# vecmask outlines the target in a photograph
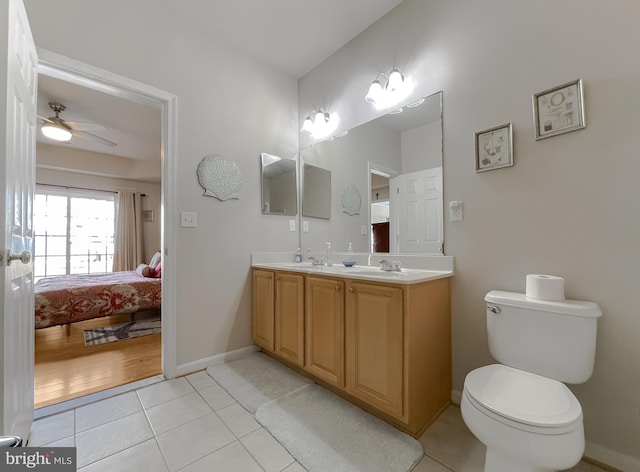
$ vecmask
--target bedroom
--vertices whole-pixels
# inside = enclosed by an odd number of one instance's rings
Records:
[[[56,112],[48,104],[62,104],[64,108],[58,116],[78,129],[69,141],[58,142],[39,133],[36,151],[36,194],[34,202],[34,227],[35,231],[34,276],[36,283],[35,380],[35,407],[39,408],[161,374],[161,334],[125,339],[133,333],[139,334],[142,327],[157,325],[160,311],[160,278],[143,278],[134,271],[140,263],[150,263],[154,254],[160,247],[161,223],[160,215],[161,175],[160,146],[160,111],[40,73],[38,86],[39,121],[43,123]],[[136,248],[121,248],[120,253],[131,254],[136,263],[127,267],[130,272],[114,272],[114,244],[115,218],[119,200],[138,193],[136,205],[141,211],[135,215],[140,240]],[[93,288],[80,295],[77,283],[91,283]],[[112,280],[119,284],[129,283],[116,291],[106,283]],[[121,235],[121,239],[135,244],[135,236]]]

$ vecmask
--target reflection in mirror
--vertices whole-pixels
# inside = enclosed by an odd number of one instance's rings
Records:
[[[303,167],[303,186],[302,209],[302,215],[306,217],[311,217],[325,219],[330,219],[331,215],[331,171],[312,165],[305,163]]]
[[[333,176],[331,202],[334,212],[330,221],[308,221],[308,232],[301,233],[301,243],[304,250],[321,251],[329,240],[335,251],[345,251],[350,241],[357,252],[376,252],[442,254],[443,234],[442,145],[442,91],[404,107],[401,113],[384,115],[351,130],[346,136],[323,142],[302,150],[300,154],[302,162],[331,169]],[[341,194],[350,184],[358,188],[363,196],[363,208],[367,205],[367,211],[361,211],[359,215],[349,215],[341,211]]]
[[[292,159],[284,158],[262,152],[261,158],[262,192],[262,214],[297,215],[297,192],[296,169],[296,161]]]

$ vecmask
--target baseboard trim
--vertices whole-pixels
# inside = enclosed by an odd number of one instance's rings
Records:
[[[255,345],[219,354],[177,366],[176,369],[176,377],[181,377],[198,371],[205,370],[208,366],[219,364],[241,358],[249,355],[259,350],[259,346]]]
[[[586,443],[584,457],[585,461],[593,463],[598,466],[612,472],[633,471],[640,471],[640,459],[617,452],[597,444],[587,441]]]
[[[453,390],[452,389],[451,396],[451,401],[454,405],[459,406],[460,406],[461,403],[462,393],[461,391]]]

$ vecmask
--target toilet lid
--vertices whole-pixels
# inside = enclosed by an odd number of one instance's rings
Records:
[[[516,422],[544,428],[561,428],[582,420],[582,412],[580,404],[570,390],[561,382],[500,364],[495,364],[476,369],[468,374],[465,380],[465,391],[477,404],[500,416]]]

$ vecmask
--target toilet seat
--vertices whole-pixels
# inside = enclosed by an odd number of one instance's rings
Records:
[[[574,430],[582,424],[582,412],[580,404],[570,390],[561,382],[500,364],[493,364],[476,369],[468,374],[465,381],[463,394],[472,405],[486,415],[502,423],[522,430],[545,434],[560,434]]]

